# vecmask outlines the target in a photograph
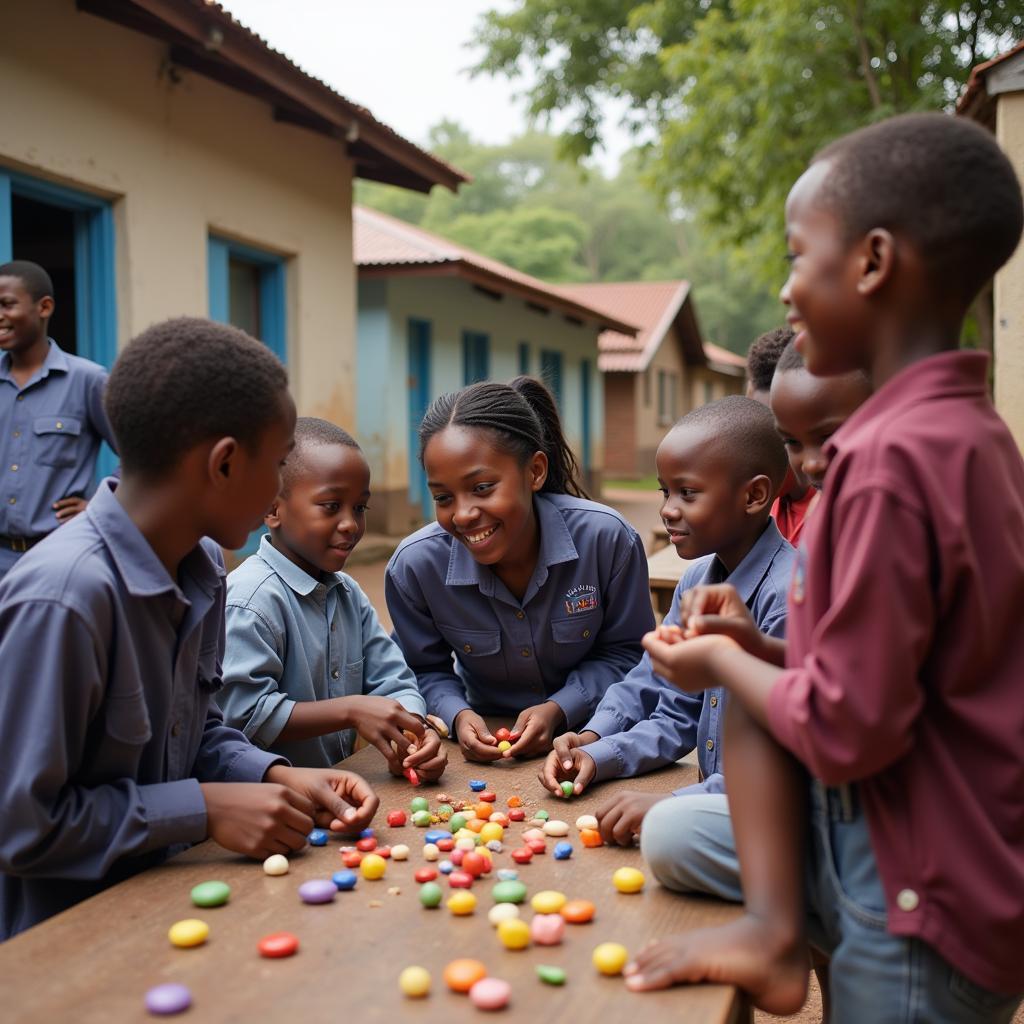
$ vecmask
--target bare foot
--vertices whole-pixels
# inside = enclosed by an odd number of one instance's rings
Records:
[[[627,987],[634,991],[667,988],[674,984],[702,982],[734,984],[746,991],[757,1008],[782,1016],[798,1011],[806,1000],[809,966],[806,948],[800,943],[788,942],[762,920],[748,914],[735,921],[720,927],[700,929],[657,940],[636,957],[625,969]]]

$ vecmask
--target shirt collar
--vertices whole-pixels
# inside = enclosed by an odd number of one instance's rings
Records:
[[[324,586],[327,592],[340,585],[347,593],[349,589],[340,573],[330,574],[325,581],[313,577],[289,559],[274,547],[269,534],[264,534],[261,539],[258,555],[291,589],[301,596],[307,596],[314,592],[318,586]]]
[[[824,446],[824,454],[830,459],[867,424],[880,415],[927,400],[954,395],[987,397],[987,383],[990,357],[987,353],[968,350],[954,350],[940,353],[912,363],[891,378],[859,407]]]
[[[45,359],[40,369],[28,383],[44,378],[51,372],[57,371],[67,373],[70,367],[68,357],[53,339],[49,338],[49,348]],[[0,378],[10,379],[11,363],[11,356],[10,352],[4,352],[0,358]]]
[[[100,484],[85,513],[92,521],[108,549],[129,593],[134,596],[145,597],[168,593],[183,597],[180,589],[141,532],[117,499],[114,493],[118,483],[117,478],[107,478]],[[224,568],[199,544],[187,554],[181,564],[181,573],[189,576],[203,592],[212,597],[217,591],[225,574]]]
[[[534,578],[538,586],[543,584],[549,566],[578,559],[579,555],[560,510],[549,498],[542,494],[535,494],[533,503],[540,533],[540,547],[536,569],[543,570],[541,578],[535,570]],[[445,585],[453,586],[466,585],[477,585],[483,593],[493,596],[496,576],[491,569],[476,562],[464,543],[453,537]]]
[[[769,518],[767,525],[758,539],[737,567],[727,576],[726,581],[736,589],[744,603],[749,603],[780,549],[786,542],[777,528],[774,518]]]

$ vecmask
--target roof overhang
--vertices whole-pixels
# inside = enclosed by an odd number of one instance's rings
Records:
[[[75,0],[78,9],[168,43],[170,62],[268,103],[276,120],[300,126],[339,141],[355,163],[355,176],[427,193],[437,183],[454,191],[470,177],[408,141],[374,118],[368,110],[351,102],[306,73],[235,20],[218,5],[199,0]]]
[[[1024,91],[1024,40],[1009,51],[973,68],[964,92],[957,103],[956,113],[972,119],[995,131],[995,102],[997,96],[1004,93]]]

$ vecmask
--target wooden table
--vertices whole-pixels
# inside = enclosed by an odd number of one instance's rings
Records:
[[[592,812],[615,786],[665,792],[693,780],[691,767],[675,767],[642,778],[607,784],[566,803],[544,794],[536,778],[537,764],[468,765],[453,745],[442,786],[414,788],[387,775],[374,748],[363,749],[345,764],[370,779],[382,799],[375,826],[382,843],[406,843],[413,851],[408,862],[390,862],[384,880],[359,884],[328,905],[305,906],[296,895],[300,883],[342,869],[338,840],[293,857],[289,875],[268,878],[260,867],[207,841],[163,865],[127,881],[0,945],[1,1019],[10,1022],[68,1021],[110,1024],[147,1020],[142,998],[149,987],[173,980],[189,986],[194,1007],[179,1019],[190,1022],[301,1022],[372,1021],[457,1022],[484,1019],[465,997],[448,991],[440,977],[445,963],[457,957],[475,957],[513,986],[512,1003],[499,1019],[510,1021],[597,1021],[613,1024],[638,1019],[647,1024],[724,1024],[749,1020],[745,1000],[727,986],[697,986],[641,995],[627,992],[622,979],[598,976],[589,959],[598,942],[619,941],[635,952],[653,937],[732,919],[738,909],[716,901],[676,897],[651,879],[640,895],[617,894],[609,879],[617,866],[643,864],[638,850],[582,849],[574,823],[578,815]],[[469,799],[468,779],[482,778],[497,792],[499,809],[514,792],[521,796],[528,811],[541,806],[570,823],[574,854],[569,861],[556,861],[550,852],[518,870],[531,895],[544,888],[595,901],[598,913],[592,924],[567,926],[564,944],[512,952],[503,948],[486,918],[493,879],[473,885],[480,904],[472,917],[454,917],[443,907],[427,911],[419,905],[413,871],[422,865],[423,830],[408,825],[394,830],[383,823],[387,809],[407,808],[413,795],[426,795],[434,807],[438,791]],[[211,926],[205,946],[182,950],[170,946],[166,931],[176,920],[198,916]],[[433,976],[433,992],[424,1000],[405,999],[396,985],[400,970],[411,963],[426,966]],[[265,960],[255,952],[260,937],[281,930],[294,931],[302,945],[290,960]],[[233,890],[229,904],[215,909],[195,908],[188,897],[193,885],[212,878],[228,882]],[[562,989],[541,984],[533,967],[542,963],[564,966],[569,980]],[[513,867],[507,842],[495,865]],[[513,825],[508,838],[517,838],[522,826]]]
[[[690,560],[680,558],[673,545],[669,544],[652,553],[648,558],[649,585],[656,609],[662,618],[670,609],[673,594]]]

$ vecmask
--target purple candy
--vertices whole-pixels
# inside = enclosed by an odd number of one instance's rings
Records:
[[[318,904],[332,901],[336,897],[338,890],[334,882],[330,880],[316,879],[301,884],[298,891],[303,902],[311,904]]]
[[[180,983],[166,983],[152,988],[145,994],[145,1006],[150,1013],[156,1015],[173,1015],[187,1010],[192,1005],[192,998],[189,989]]]

